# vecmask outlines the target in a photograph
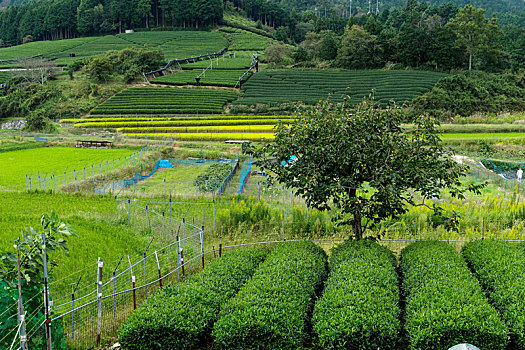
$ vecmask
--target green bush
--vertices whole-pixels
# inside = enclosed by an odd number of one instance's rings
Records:
[[[400,314],[398,279],[396,271],[396,260],[392,252],[374,241],[366,240],[355,241],[351,240],[333,249],[330,261],[330,275],[326,283],[322,298],[316,303],[312,320],[313,330],[317,337],[319,346],[325,349],[395,349],[401,326],[399,318]]]
[[[410,343],[410,349],[417,350],[446,349],[460,343],[470,343],[482,349],[505,349],[508,342],[507,327],[499,317],[496,310],[489,304],[478,282],[469,270],[466,263],[453,247],[444,242],[432,241],[421,241],[412,244],[402,250],[400,266],[403,280],[402,285],[402,290],[406,300],[406,317],[405,326]]]
[[[124,349],[192,349],[209,339],[213,324],[217,318],[222,305],[236,294],[239,289],[252,275],[267,253],[263,250],[257,249],[245,249],[229,253],[213,261],[204,271],[191,277],[188,282],[168,287],[160,291],[140,306],[126,321],[119,330],[119,341]]]
[[[489,298],[500,312],[504,320],[508,325],[511,338],[516,345],[516,349],[525,349],[525,255],[519,246],[509,242],[490,240],[482,240],[473,242],[464,246],[462,253],[488,294]]]
[[[199,190],[205,192],[214,192],[218,190],[224,182],[227,176],[232,172],[233,168],[230,164],[213,164],[208,167],[204,173],[200,175],[196,178],[196,185]]]
[[[275,248],[247,284],[243,286],[235,298],[231,299],[222,309],[219,320],[215,323],[213,334],[216,343],[226,349],[293,349],[302,348],[308,337],[308,322],[315,295],[321,286],[327,272],[326,253],[312,242],[291,242],[282,244]]]

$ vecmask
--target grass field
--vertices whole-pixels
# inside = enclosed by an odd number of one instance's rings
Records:
[[[237,97],[237,93],[229,90],[219,90],[199,88],[131,88],[121,92],[95,108],[91,112],[92,115],[162,115],[212,113],[221,113],[224,105]]]
[[[203,70],[199,69],[195,69],[193,70],[189,70],[177,71],[172,74],[162,76],[152,79],[151,83],[174,85],[196,85],[196,77],[200,77],[200,84],[204,86],[215,86],[234,87],[238,84],[239,78],[247,71],[244,69],[210,69],[203,73]],[[244,82],[251,76],[248,74],[243,79]]]
[[[14,189],[21,190],[25,189],[25,175],[28,174],[36,175],[40,174],[59,173],[68,171],[78,170],[89,165],[98,164],[104,161],[126,157],[138,151],[137,150],[125,149],[86,149],[62,147],[47,147],[43,148],[29,149],[2,153],[0,155],[0,189]]]
[[[129,47],[142,47],[147,46],[153,49],[159,49],[164,53],[166,60],[197,56],[216,52],[227,46],[227,41],[222,33],[218,33],[194,31],[171,31],[167,32],[140,32],[128,34],[109,35],[100,37],[91,37],[50,41],[41,41],[0,49],[0,56],[2,60],[18,59],[42,54],[44,58],[57,58],[56,63],[60,65],[64,65],[79,59],[100,55],[109,50],[118,50]],[[4,63],[0,66],[9,66],[13,63]],[[69,57],[69,53],[74,53],[76,57]]]
[[[315,104],[321,99],[326,98],[330,95],[333,101],[341,103],[343,94],[349,94],[351,103],[359,103],[363,97],[367,96],[374,90],[376,102],[380,104],[387,104],[391,99],[399,103],[409,101],[431,89],[436,82],[446,75],[441,73],[420,71],[337,71],[315,70],[268,70],[256,74],[245,83],[243,88],[244,92],[241,100],[235,101],[234,105],[276,104],[294,102],[302,102],[308,104]]]

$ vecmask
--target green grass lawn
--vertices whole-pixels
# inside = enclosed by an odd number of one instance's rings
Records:
[[[195,196],[195,182],[197,177],[206,171],[206,169],[213,163],[203,163],[203,164],[187,166],[175,164],[174,168],[168,169],[159,168],[159,171],[152,177],[138,183],[134,186],[128,188],[121,193],[123,194],[129,194],[133,193],[136,195],[171,195],[175,197],[178,196]]]
[[[68,172],[81,169],[85,167],[115,159],[126,157],[138,151],[127,149],[86,149],[62,147],[46,147],[42,148],[28,149],[2,153],[0,155],[0,189],[13,189],[20,190],[25,189],[25,175],[30,174],[34,175],[43,174]]]

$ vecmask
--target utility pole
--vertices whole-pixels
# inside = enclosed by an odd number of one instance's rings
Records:
[[[350,0],[350,10],[349,17],[352,17],[352,0]]]
[[[371,0],[369,0],[368,5],[368,10],[367,14],[368,16],[371,12]]]
[[[376,15],[379,14],[379,0],[376,0]]]

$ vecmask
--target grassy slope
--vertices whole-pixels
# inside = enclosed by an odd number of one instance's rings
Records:
[[[9,188],[21,190],[25,188],[25,176],[27,173],[38,174],[43,174],[55,172],[60,173],[67,171],[77,170],[93,164],[99,164],[104,161],[126,157],[137,151],[126,149],[82,149],[62,147],[28,149],[10,152],[0,153],[0,184],[0,188]]]

